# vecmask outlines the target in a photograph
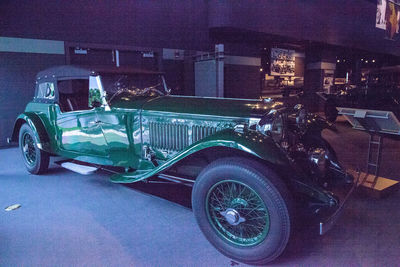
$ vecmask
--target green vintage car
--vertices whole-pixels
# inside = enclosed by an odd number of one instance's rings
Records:
[[[354,187],[353,179],[340,165],[332,148],[321,136],[322,129],[327,126],[324,120],[317,116],[309,113],[300,105],[292,107],[270,100],[252,100],[181,96],[171,96],[162,73],[128,68],[98,68],[94,70],[72,66],[59,66],[37,73],[35,97],[26,107],[25,112],[18,116],[10,141],[18,142],[28,171],[34,174],[44,173],[49,165],[49,156],[60,156],[66,159],[59,163],[65,167],[84,174],[90,173],[100,168],[112,171],[111,181],[115,183],[132,183],[149,179],[162,179],[192,186],[192,207],[199,226],[207,239],[222,253],[236,260],[251,264],[264,264],[278,257],[285,249],[299,213],[306,214],[308,220],[313,218],[322,235],[335,223],[346,198]]]

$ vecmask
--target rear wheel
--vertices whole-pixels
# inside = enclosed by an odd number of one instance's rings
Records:
[[[40,174],[44,172],[48,169],[49,161],[49,154],[41,150],[37,147],[37,143],[34,134],[32,130],[28,124],[23,124],[20,129],[19,136],[19,146],[21,150],[25,166],[30,173],[35,174]]]
[[[220,252],[236,260],[250,264],[264,264],[278,257],[284,250],[290,237],[291,219],[290,212],[291,200],[285,185],[273,172],[257,162],[243,158],[227,158],[214,161],[199,174],[193,189],[192,198],[193,210],[197,221],[204,235]]]

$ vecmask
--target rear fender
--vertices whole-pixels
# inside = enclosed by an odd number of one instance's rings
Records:
[[[15,122],[11,139],[10,138],[11,142],[18,142],[20,129],[24,123],[27,123],[31,128],[34,134],[35,140],[39,149],[50,152],[49,138],[46,130],[42,121],[38,115],[32,112],[27,112],[20,114],[17,118]]]

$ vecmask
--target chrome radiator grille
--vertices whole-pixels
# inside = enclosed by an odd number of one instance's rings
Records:
[[[191,135],[189,132],[189,126],[181,124],[170,123],[150,122],[149,125],[149,132],[150,144],[153,148],[157,149],[174,151],[178,151],[182,150],[186,147],[212,134],[216,133],[217,129],[216,127],[204,126],[199,126],[195,125],[191,127]]]
[[[158,149],[178,151],[183,149],[189,145],[188,126],[179,124],[163,123],[152,122],[149,124],[150,138],[150,145],[153,147]]]
[[[216,127],[200,126],[193,126],[192,129],[192,143],[194,143],[206,137],[215,133],[216,131]]]

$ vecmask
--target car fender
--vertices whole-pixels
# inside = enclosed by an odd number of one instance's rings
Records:
[[[237,131],[230,129],[226,129],[206,138],[203,139],[188,148],[192,154],[207,148],[214,147],[226,147],[236,149],[250,154],[258,158],[275,165],[284,165],[288,164],[288,159],[281,150],[271,138],[253,130]]]
[[[186,149],[182,151],[169,160],[158,166],[148,170],[138,170],[134,172],[125,173],[113,175],[111,178],[111,182],[122,183],[131,183],[146,179],[170,167],[188,156],[208,148],[215,147],[226,147],[245,152],[269,163],[282,166],[289,166],[288,159],[271,138],[253,130],[242,131],[242,132],[231,129],[225,129],[211,136],[205,138],[193,144]]]
[[[20,129],[23,124],[26,123],[30,126],[33,131],[36,143],[38,148],[42,150],[50,152],[49,138],[46,130],[42,121],[39,116],[35,113],[31,112],[24,112],[18,116],[14,124],[12,136],[10,139],[11,142],[18,142],[19,134]]]

